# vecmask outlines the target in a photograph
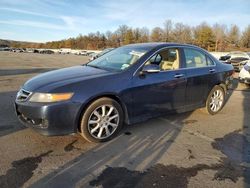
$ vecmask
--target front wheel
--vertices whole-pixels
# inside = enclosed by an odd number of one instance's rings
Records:
[[[225,93],[222,87],[218,86],[215,86],[210,92],[206,101],[206,110],[209,114],[213,115],[219,112],[222,108],[225,102]]]
[[[90,104],[83,114],[80,126],[81,135],[88,141],[91,142],[103,142],[107,141],[111,139],[118,133],[122,126],[123,122],[123,111],[119,103],[114,100],[113,99],[104,97],[104,98],[97,99],[97,100]]]

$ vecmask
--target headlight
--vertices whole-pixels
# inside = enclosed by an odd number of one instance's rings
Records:
[[[34,93],[31,97],[29,101],[34,102],[42,102],[40,103],[45,102],[43,103],[55,102],[69,100],[73,95],[73,93],[52,93],[54,94],[50,93]]]

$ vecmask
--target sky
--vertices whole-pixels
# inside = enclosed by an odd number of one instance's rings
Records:
[[[81,32],[82,35],[97,31],[104,32],[109,30],[114,31],[121,25],[125,24],[131,27],[147,27],[150,29],[157,26],[163,27],[164,21],[169,19],[175,22],[180,22],[192,26],[196,26],[202,22],[206,22],[211,25],[216,23],[228,25],[236,24],[242,30],[250,24],[250,0],[0,0],[0,38],[23,41],[43,42],[60,40],[78,36]]]

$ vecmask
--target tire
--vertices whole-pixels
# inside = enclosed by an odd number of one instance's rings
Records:
[[[87,141],[92,142],[98,143],[101,142],[105,142],[115,137],[122,127],[124,119],[124,116],[123,111],[119,103],[112,99],[110,98],[104,97],[99,99],[98,99],[91,103],[87,108],[83,114],[81,120],[80,129],[80,133]]]
[[[208,114],[213,115],[217,114],[223,107],[225,103],[225,92],[223,88],[217,85],[210,91],[210,92],[208,96],[206,101],[206,105],[205,109]]]

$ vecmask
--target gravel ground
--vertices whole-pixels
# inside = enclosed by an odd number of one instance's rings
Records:
[[[53,55],[20,53],[0,52],[0,154],[0,187],[109,187],[233,187],[250,187],[250,89],[234,80],[234,89],[229,91],[228,100],[223,110],[215,116],[209,116],[200,110],[179,114],[175,114],[157,118],[135,125],[125,127],[119,136],[109,142],[102,144],[94,144],[88,143],[78,135],[51,137],[43,136],[21,125],[17,120],[14,113],[13,103],[17,90],[26,80],[39,73],[64,67],[82,64],[87,62],[87,57],[71,55]]]

